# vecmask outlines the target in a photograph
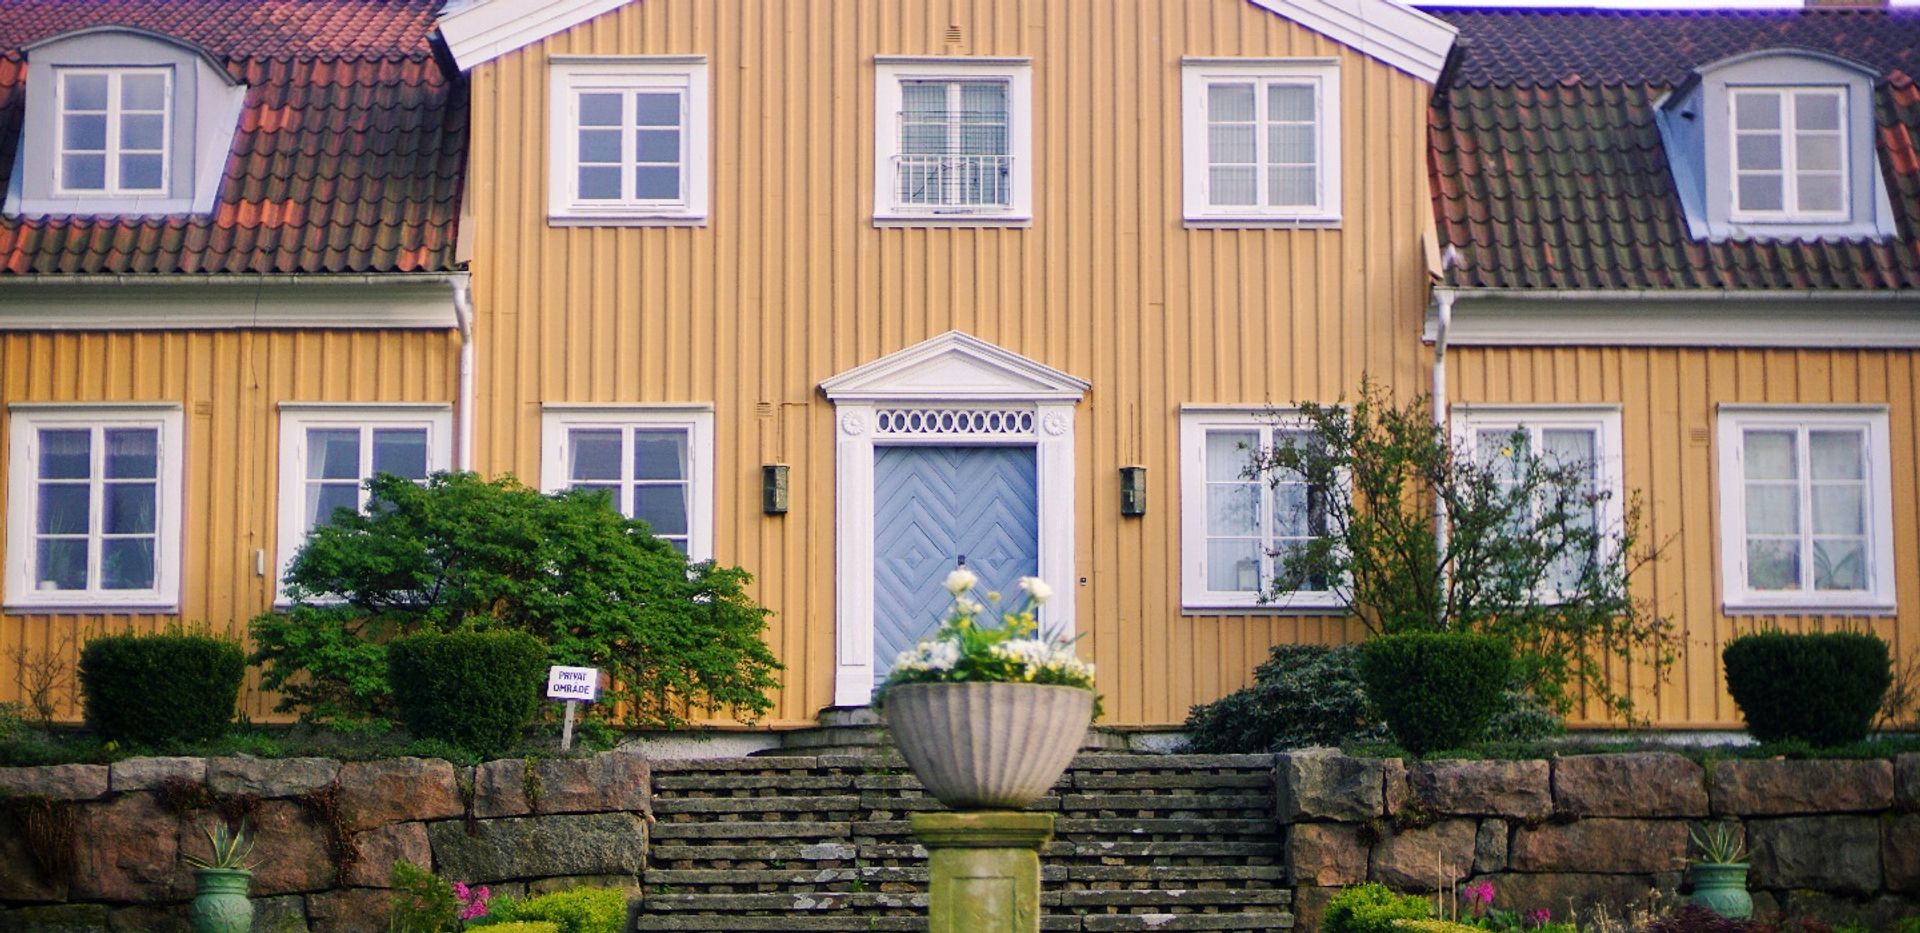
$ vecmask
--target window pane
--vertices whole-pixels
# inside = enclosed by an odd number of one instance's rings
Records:
[[[1740,134],[1736,138],[1737,167],[1741,170],[1779,170],[1782,166],[1781,137],[1773,134]]]
[[[62,157],[62,182],[65,188],[79,190],[96,190],[105,188],[106,157],[103,153],[91,155],[67,155]]]
[[[1251,84],[1238,84],[1219,83],[1208,86],[1208,121],[1213,122],[1252,122],[1255,118],[1255,86]]]
[[[1318,573],[1296,576],[1290,576],[1287,566],[1287,560],[1295,554],[1304,550],[1307,545],[1303,542],[1280,542],[1274,548],[1272,571],[1278,583],[1284,588],[1295,592],[1325,592],[1330,589],[1328,576]]]
[[[1863,435],[1857,431],[1812,430],[1808,436],[1812,478],[1816,480],[1847,479],[1861,479],[1865,477]]]
[[[122,108],[126,110],[141,110],[154,111],[164,109],[166,104],[165,95],[165,77],[159,74],[129,74],[122,77],[121,88]]]
[[[373,433],[373,472],[378,473],[389,473],[415,480],[423,479],[428,475],[427,431],[423,429],[376,429]]]
[[[1256,129],[1250,125],[1217,125],[1209,128],[1209,162],[1215,164],[1252,164],[1256,158]]]
[[[1298,122],[1310,122],[1314,120],[1314,90],[1311,86],[1295,85],[1274,85],[1269,88],[1268,118],[1273,121]]]
[[[676,200],[680,195],[679,183],[680,173],[678,166],[643,166],[635,169],[635,198],[646,200]]]
[[[101,588],[108,590],[131,590],[152,589],[155,580],[154,553],[155,542],[150,538],[106,540],[102,545]]]
[[[1863,539],[1815,541],[1813,546],[1814,586],[1816,590],[1859,591],[1867,588],[1866,552]]]
[[[592,430],[574,430],[569,433],[569,460],[571,464],[569,478],[576,483],[586,480],[617,480],[621,478],[621,432],[617,429],[596,429]]]
[[[579,145],[578,160],[583,163],[618,163],[622,160],[621,149],[621,135],[618,129],[582,129],[579,135]]]
[[[1252,536],[1259,534],[1259,486],[1255,484],[1230,484],[1216,483],[1207,485],[1207,533],[1213,535]]]
[[[58,429],[39,431],[39,477],[46,479],[73,478],[88,478],[92,476],[91,457],[91,432],[84,429]]]
[[[616,485],[583,483],[574,485],[570,488],[577,490],[582,490],[603,495],[609,506],[617,511],[621,506],[619,487]]]
[[[1793,479],[1797,476],[1795,445],[1795,433],[1787,431],[1748,430],[1744,436],[1744,460],[1746,477],[1750,479]]]
[[[1243,481],[1249,478],[1247,472],[1251,465],[1253,453],[1259,442],[1259,434],[1253,431],[1231,431],[1224,430],[1206,432],[1206,479],[1213,481]]]
[[[1283,164],[1309,164],[1315,162],[1314,143],[1315,128],[1311,125],[1275,125],[1269,127],[1269,162]]]
[[[678,162],[680,158],[680,132],[676,129],[661,130],[636,130],[636,160],[640,162]]]
[[[1740,209],[1746,211],[1778,211],[1783,209],[1783,179],[1778,175],[1744,175],[1739,178],[1737,190]]]
[[[964,114],[968,122],[975,122],[1003,124],[1007,121],[1008,105],[1008,87],[1003,81],[981,81],[977,82],[965,82],[960,85],[961,102]]]
[[[164,116],[157,114],[135,114],[122,117],[121,145],[123,149],[140,150],[158,150],[164,147]]]
[[[676,93],[643,92],[635,94],[635,126],[669,126],[676,127],[680,125],[680,95]]]
[[[580,126],[618,127],[621,122],[621,96],[615,93],[587,93],[579,95]]]
[[[901,84],[903,115],[908,122],[944,122],[947,108],[947,84],[931,82],[908,81]]]
[[[1838,130],[1840,126],[1840,98],[1836,95],[1824,93],[1796,95],[1795,104],[1795,127],[1802,130]]]
[[[1832,212],[1844,210],[1841,177],[1836,174],[1802,175],[1798,178],[1798,210],[1809,212]]]
[[[1541,433],[1543,456],[1548,462],[1565,467],[1577,466],[1585,468],[1591,476],[1597,457],[1597,437],[1595,431],[1588,429],[1544,429]]]
[[[1306,483],[1286,482],[1275,487],[1273,499],[1274,512],[1273,537],[1278,538],[1288,537],[1295,538],[1316,537],[1325,533],[1324,497],[1312,494]]]
[[[106,145],[106,131],[107,117],[103,114],[76,114],[64,117],[62,143],[66,151],[91,150],[104,150]]]
[[[637,486],[634,490],[634,517],[648,523],[655,533],[665,535],[685,535],[688,530],[686,487],[680,484],[651,486]]]
[[[158,431],[148,428],[126,429],[109,429],[105,431],[105,476],[109,478],[157,478]]]
[[[620,170],[617,166],[597,167],[584,167],[579,168],[579,196],[585,199],[617,199],[621,198],[620,185]]]
[[[63,105],[65,110],[84,110],[103,111],[107,109],[107,99],[108,77],[102,74],[92,75],[67,75],[64,85],[64,98]]]
[[[1259,549],[1255,541],[1247,540],[1209,540],[1207,544],[1208,554],[1208,590],[1220,592],[1256,592],[1259,587]]]
[[[1815,484],[1811,490],[1812,506],[1812,530],[1816,534],[1861,535],[1866,533],[1864,502],[1865,491],[1863,484]]]
[[[307,436],[308,450],[306,476],[311,479],[360,479],[360,430],[351,428],[341,429],[310,429]]]
[[[1746,492],[1746,520],[1748,534],[1797,534],[1800,529],[1798,514],[1798,490],[1797,486],[1775,483],[1767,484],[1749,483]]]
[[[103,531],[108,534],[152,534],[155,530],[157,487],[154,483],[109,483],[103,487],[104,509]]]
[[[687,478],[687,434],[681,431],[636,430],[634,436],[634,463],[633,478],[640,480],[679,480]]]
[[[1779,95],[1771,92],[1735,93],[1735,126],[1740,129],[1776,129],[1781,127],[1780,113],[1781,100]]]
[[[1309,206],[1317,203],[1316,182],[1316,170],[1312,165],[1300,166],[1277,166],[1270,169],[1269,204],[1273,206]]]
[[[1838,135],[1818,134],[1809,134],[1796,137],[1797,168],[1802,171],[1837,171],[1841,170],[1841,140]]]
[[[337,509],[344,509],[357,512],[359,508],[359,488],[356,483],[309,483],[307,489],[307,517],[310,528],[330,524]]]
[[[1750,540],[1747,545],[1748,555],[1748,586],[1755,590],[1791,590],[1801,588],[1799,565],[1799,541],[1786,540]]]
[[[87,584],[88,541],[82,539],[42,539],[36,545],[36,587],[42,590],[71,590],[84,589]]]
[[[120,187],[129,190],[158,190],[163,187],[162,170],[163,157],[158,154],[137,154],[120,156]]]
[[[89,485],[73,483],[39,485],[37,532],[41,534],[86,534],[89,530],[91,491]]]

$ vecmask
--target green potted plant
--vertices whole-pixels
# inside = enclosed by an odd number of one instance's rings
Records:
[[[1753,902],[1746,885],[1749,868],[1741,829],[1733,823],[1719,823],[1709,827],[1692,829],[1689,834],[1700,856],[1686,860],[1692,892],[1688,902],[1704,907],[1726,918],[1740,920],[1749,919],[1753,912]]]
[[[1076,657],[1071,641],[1041,634],[1036,613],[1052,592],[1039,578],[1021,578],[1022,597],[1015,607],[1002,611],[997,594],[989,594],[985,604],[970,597],[979,580],[964,567],[950,574],[945,584],[955,601],[939,631],[900,654],[877,696],[895,741],[916,776],[937,799],[956,810],[1023,809],[1053,785],[1083,742],[1097,706],[1092,665]]]
[[[253,907],[248,897],[248,888],[255,862],[248,859],[253,849],[253,842],[244,826],[235,828],[221,822],[204,830],[212,849],[208,858],[186,855],[182,859],[193,868],[196,881],[196,895],[189,910],[194,933],[247,933],[252,927]]]

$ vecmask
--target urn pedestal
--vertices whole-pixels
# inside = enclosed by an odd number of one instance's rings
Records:
[[[914,813],[910,819],[915,838],[928,850],[930,875],[929,933],[1037,933],[1040,928],[1040,850],[1053,836],[1053,814],[1006,811],[974,811],[957,813]]]

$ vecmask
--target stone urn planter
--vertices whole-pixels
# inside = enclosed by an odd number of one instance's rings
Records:
[[[1023,683],[920,683],[897,685],[886,696],[885,715],[895,741],[916,776],[933,796],[954,810],[1022,810],[1044,794],[1061,775],[1083,742],[1092,718],[1095,694],[1084,688]]]
[[[1750,919],[1755,906],[1747,888],[1748,862],[1695,862],[1689,866],[1689,876],[1693,890],[1689,902],[1709,909],[1723,917],[1738,920]]]
[[[247,894],[252,872],[244,869],[224,868],[201,868],[194,871],[197,892],[189,911],[192,930],[196,933],[248,933],[251,929],[254,910]]]

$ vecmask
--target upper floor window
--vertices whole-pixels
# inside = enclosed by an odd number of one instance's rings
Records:
[[[941,220],[1019,222],[1030,219],[1032,173],[1030,118],[1030,66],[1023,60],[977,60],[882,59],[878,66],[877,100],[875,215],[877,220]]]
[[[1256,453],[1307,435],[1299,425],[1274,422],[1261,411],[1189,411],[1181,416],[1182,603],[1188,609],[1259,607],[1276,580],[1284,576],[1286,556],[1291,551],[1329,535],[1331,499],[1326,488],[1314,486],[1301,477],[1252,474]],[[1264,605],[1274,608],[1333,608],[1341,605],[1330,580],[1317,578],[1293,581],[1282,600]]]
[[[549,182],[550,216],[553,221],[596,224],[700,222],[706,217],[708,200],[708,114],[707,65],[699,58],[557,59],[552,67],[551,173]]]
[[[625,516],[646,522],[653,532],[696,561],[712,558],[713,490],[713,414],[709,409],[666,407],[617,409],[553,407],[544,412],[542,485],[546,490],[585,489],[605,491],[611,505]]]
[[[1336,222],[1339,218],[1339,75],[1337,62],[1317,60],[1188,60],[1184,65],[1182,118],[1185,216],[1191,222]]]
[[[1844,218],[1848,214],[1847,143],[1847,92],[1845,88],[1768,88],[1740,87],[1730,89],[1735,219],[1823,220]]]
[[[58,189],[64,192],[103,194],[148,194],[165,192],[167,175],[169,123],[172,99],[168,69],[63,69],[58,70],[59,135]]]

